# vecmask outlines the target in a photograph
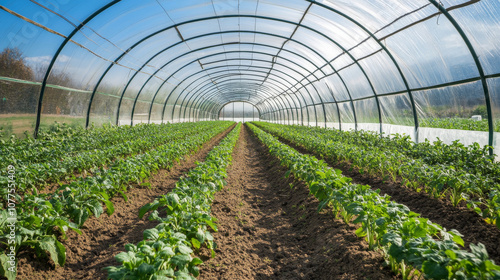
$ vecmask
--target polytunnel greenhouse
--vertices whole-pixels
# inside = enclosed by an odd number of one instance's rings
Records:
[[[500,73],[500,0],[352,0],[187,0],[183,1],[153,0],[76,1],[62,0],[0,0],[0,195],[0,279],[464,279],[500,279]]]

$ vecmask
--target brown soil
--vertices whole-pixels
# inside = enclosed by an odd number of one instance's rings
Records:
[[[145,229],[152,228],[157,224],[146,219],[138,219],[139,208],[151,201],[156,197],[167,193],[174,188],[176,183],[182,175],[192,168],[196,166],[196,161],[203,161],[206,155],[233,127],[231,127],[201,147],[198,152],[180,163],[176,163],[171,170],[161,170],[150,178],[151,188],[146,188],[135,185],[127,192],[128,202],[124,201],[123,197],[117,196],[112,199],[116,211],[110,216],[102,215],[98,218],[93,217],[86,221],[82,229],[82,235],[72,232],[68,233],[68,238],[62,241],[66,248],[67,258],[65,267],[55,266],[53,262],[44,258],[37,258],[32,250],[28,249],[21,250],[18,254],[18,279],[26,280],[55,279],[59,280],[80,279],[106,279],[107,273],[103,268],[120,264],[114,260],[114,256],[124,250],[124,245],[128,243],[136,244],[143,239],[142,234]]]
[[[308,193],[308,188],[303,183],[296,181],[292,178],[284,179],[286,169],[280,166],[278,161],[268,153],[266,149],[251,133],[245,126],[236,147],[232,165],[228,170],[228,185],[216,195],[212,209],[212,215],[218,219],[219,231],[213,235],[218,246],[215,259],[208,259],[209,254],[206,249],[200,253],[205,262],[201,267],[200,279],[338,279],[396,279],[388,268],[382,266],[383,258],[379,253],[366,250],[368,244],[354,234],[355,227],[334,219],[329,211],[317,212],[318,201]]]
[[[331,167],[340,169],[345,176],[353,178],[354,183],[369,185],[374,189],[381,189],[381,195],[386,194],[390,196],[392,200],[407,206],[413,211],[428,219],[442,226],[448,230],[455,229],[464,235],[465,248],[469,248],[470,243],[481,243],[485,245],[490,257],[496,264],[500,264],[500,231],[495,225],[487,224],[478,214],[464,206],[455,207],[448,201],[440,199],[435,199],[423,192],[417,192],[403,186],[398,182],[384,182],[381,177],[370,176],[366,174],[362,174],[348,163],[344,162],[342,163],[334,162],[326,158],[322,157]],[[289,145],[301,153],[314,155],[319,157],[319,155],[312,153],[303,147],[295,145],[284,139],[280,138],[280,141]]]

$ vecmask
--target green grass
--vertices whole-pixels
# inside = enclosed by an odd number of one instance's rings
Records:
[[[423,127],[439,128],[450,129],[468,130],[477,131],[488,131],[488,120],[484,119],[480,121],[476,121],[471,119],[461,118],[427,118],[425,119],[420,119],[420,126]],[[494,120],[494,132],[500,132],[500,120]]]
[[[18,115],[0,115],[0,127],[2,132],[0,138],[7,138],[13,134],[19,137],[23,138],[26,130],[30,136],[32,135],[34,130],[36,119],[36,115],[32,114],[20,114]],[[82,117],[78,117],[61,115],[42,115],[40,129],[44,130],[49,129],[56,122],[61,124],[65,123],[70,126],[77,126],[84,127],[85,125],[86,119]]]

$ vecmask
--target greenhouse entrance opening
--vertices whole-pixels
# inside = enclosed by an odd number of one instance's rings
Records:
[[[230,102],[221,109],[219,113],[219,120],[229,120],[237,122],[242,122],[259,121],[259,110],[253,105],[247,102]]]

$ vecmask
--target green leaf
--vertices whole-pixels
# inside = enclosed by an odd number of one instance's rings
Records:
[[[16,266],[17,264],[14,260],[14,266],[12,266],[12,263],[9,263],[10,261],[8,256],[4,253],[3,252],[0,256],[0,274],[1,276],[5,276],[8,280],[15,280],[16,278],[17,272],[17,268]]]
[[[171,247],[166,247],[164,248],[159,253],[159,254],[161,257],[166,259],[166,258],[174,256],[175,254]]]
[[[177,271],[175,272],[176,280],[191,280],[196,279],[194,278],[187,273],[185,273],[187,272]]]
[[[155,210],[159,207],[159,203],[158,200],[154,200],[153,202],[147,204],[140,208],[139,213],[139,218],[142,219],[145,214],[150,211]]]
[[[178,252],[185,255],[191,254],[193,252],[192,249],[184,245],[181,245],[177,247]]]
[[[203,261],[199,258],[193,258],[192,262],[191,260],[191,265],[199,265],[203,263]]]
[[[128,200],[128,198],[125,192],[120,190],[121,191],[118,191],[122,196],[125,202],[129,201]]]
[[[173,278],[161,275],[153,275],[151,279],[154,280],[171,280],[175,278]]]
[[[115,209],[112,202],[109,200],[104,200],[104,202],[106,206],[106,211],[108,215],[112,215],[114,213]]]
[[[206,224],[210,226],[214,232],[218,232],[218,230],[216,224],[215,224],[211,221],[209,220],[204,221],[206,222]]]
[[[138,268],[138,273],[142,276],[144,276],[152,274],[156,271],[155,270],[154,266],[146,263],[142,263]]]
[[[457,257],[456,253],[454,251],[450,250],[446,250],[445,253],[450,259],[455,260]]]
[[[151,240],[157,240],[159,237],[159,231],[155,228],[150,228],[152,229],[148,229],[143,232],[144,239]]]
[[[132,252],[122,252],[118,254],[115,257],[116,260],[121,263],[127,263],[131,262],[132,258],[131,257],[135,254]]]
[[[119,267],[109,266],[102,269],[106,270],[108,273],[108,279],[115,280],[122,280],[128,272],[127,268],[123,267]]]
[[[441,265],[438,263],[431,261],[425,261],[422,265],[422,270],[426,276],[426,278],[437,279],[448,279],[449,277],[449,272],[446,267]]]
[[[321,201],[318,206],[317,211],[319,212],[326,207],[327,207],[330,201],[330,199],[325,199]]]
[[[172,261],[170,262],[179,268],[182,268],[188,264],[191,260],[191,256],[187,255],[176,255],[172,257],[170,261]]]
[[[189,271],[192,275],[193,274],[194,277],[198,277],[200,273],[199,272],[199,268],[196,266],[194,266],[190,265],[189,267]]]
[[[72,215],[73,213],[73,219],[79,227],[81,227],[89,217],[89,212],[85,209],[74,209]]]
[[[66,257],[66,250],[64,246],[58,241],[57,240],[55,236],[51,235],[52,236],[46,236],[40,240],[38,241],[38,245],[41,250],[48,251],[51,258],[54,262],[55,263],[61,265],[59,266],[64,266]]]
[[[214,239],[210,232],[206,231],[208,232],[205,232],[205,239],[209,241],[213,241]]]
[[[191,241],[192,244],[194,248],[199,249],[201,246],[200,240],[199,242],[196,238],[192,238]]]
[[[359,227],[355,232],[355,233],[358,237],[362,237],[366,236],[367,233],[365,232],[363,227]]]
[[[144,254],[149,256],[154,255],[154,251],[153,248],[152,248],[148,245],[145,244],[140,247],[140,251]]]
[[[95,217],[97,217],[98,218],[104,211],[100,202],[101,201],[96,200],[92,199],[94,200],[90,200],[88,203],[90,210],[94,213]]]

